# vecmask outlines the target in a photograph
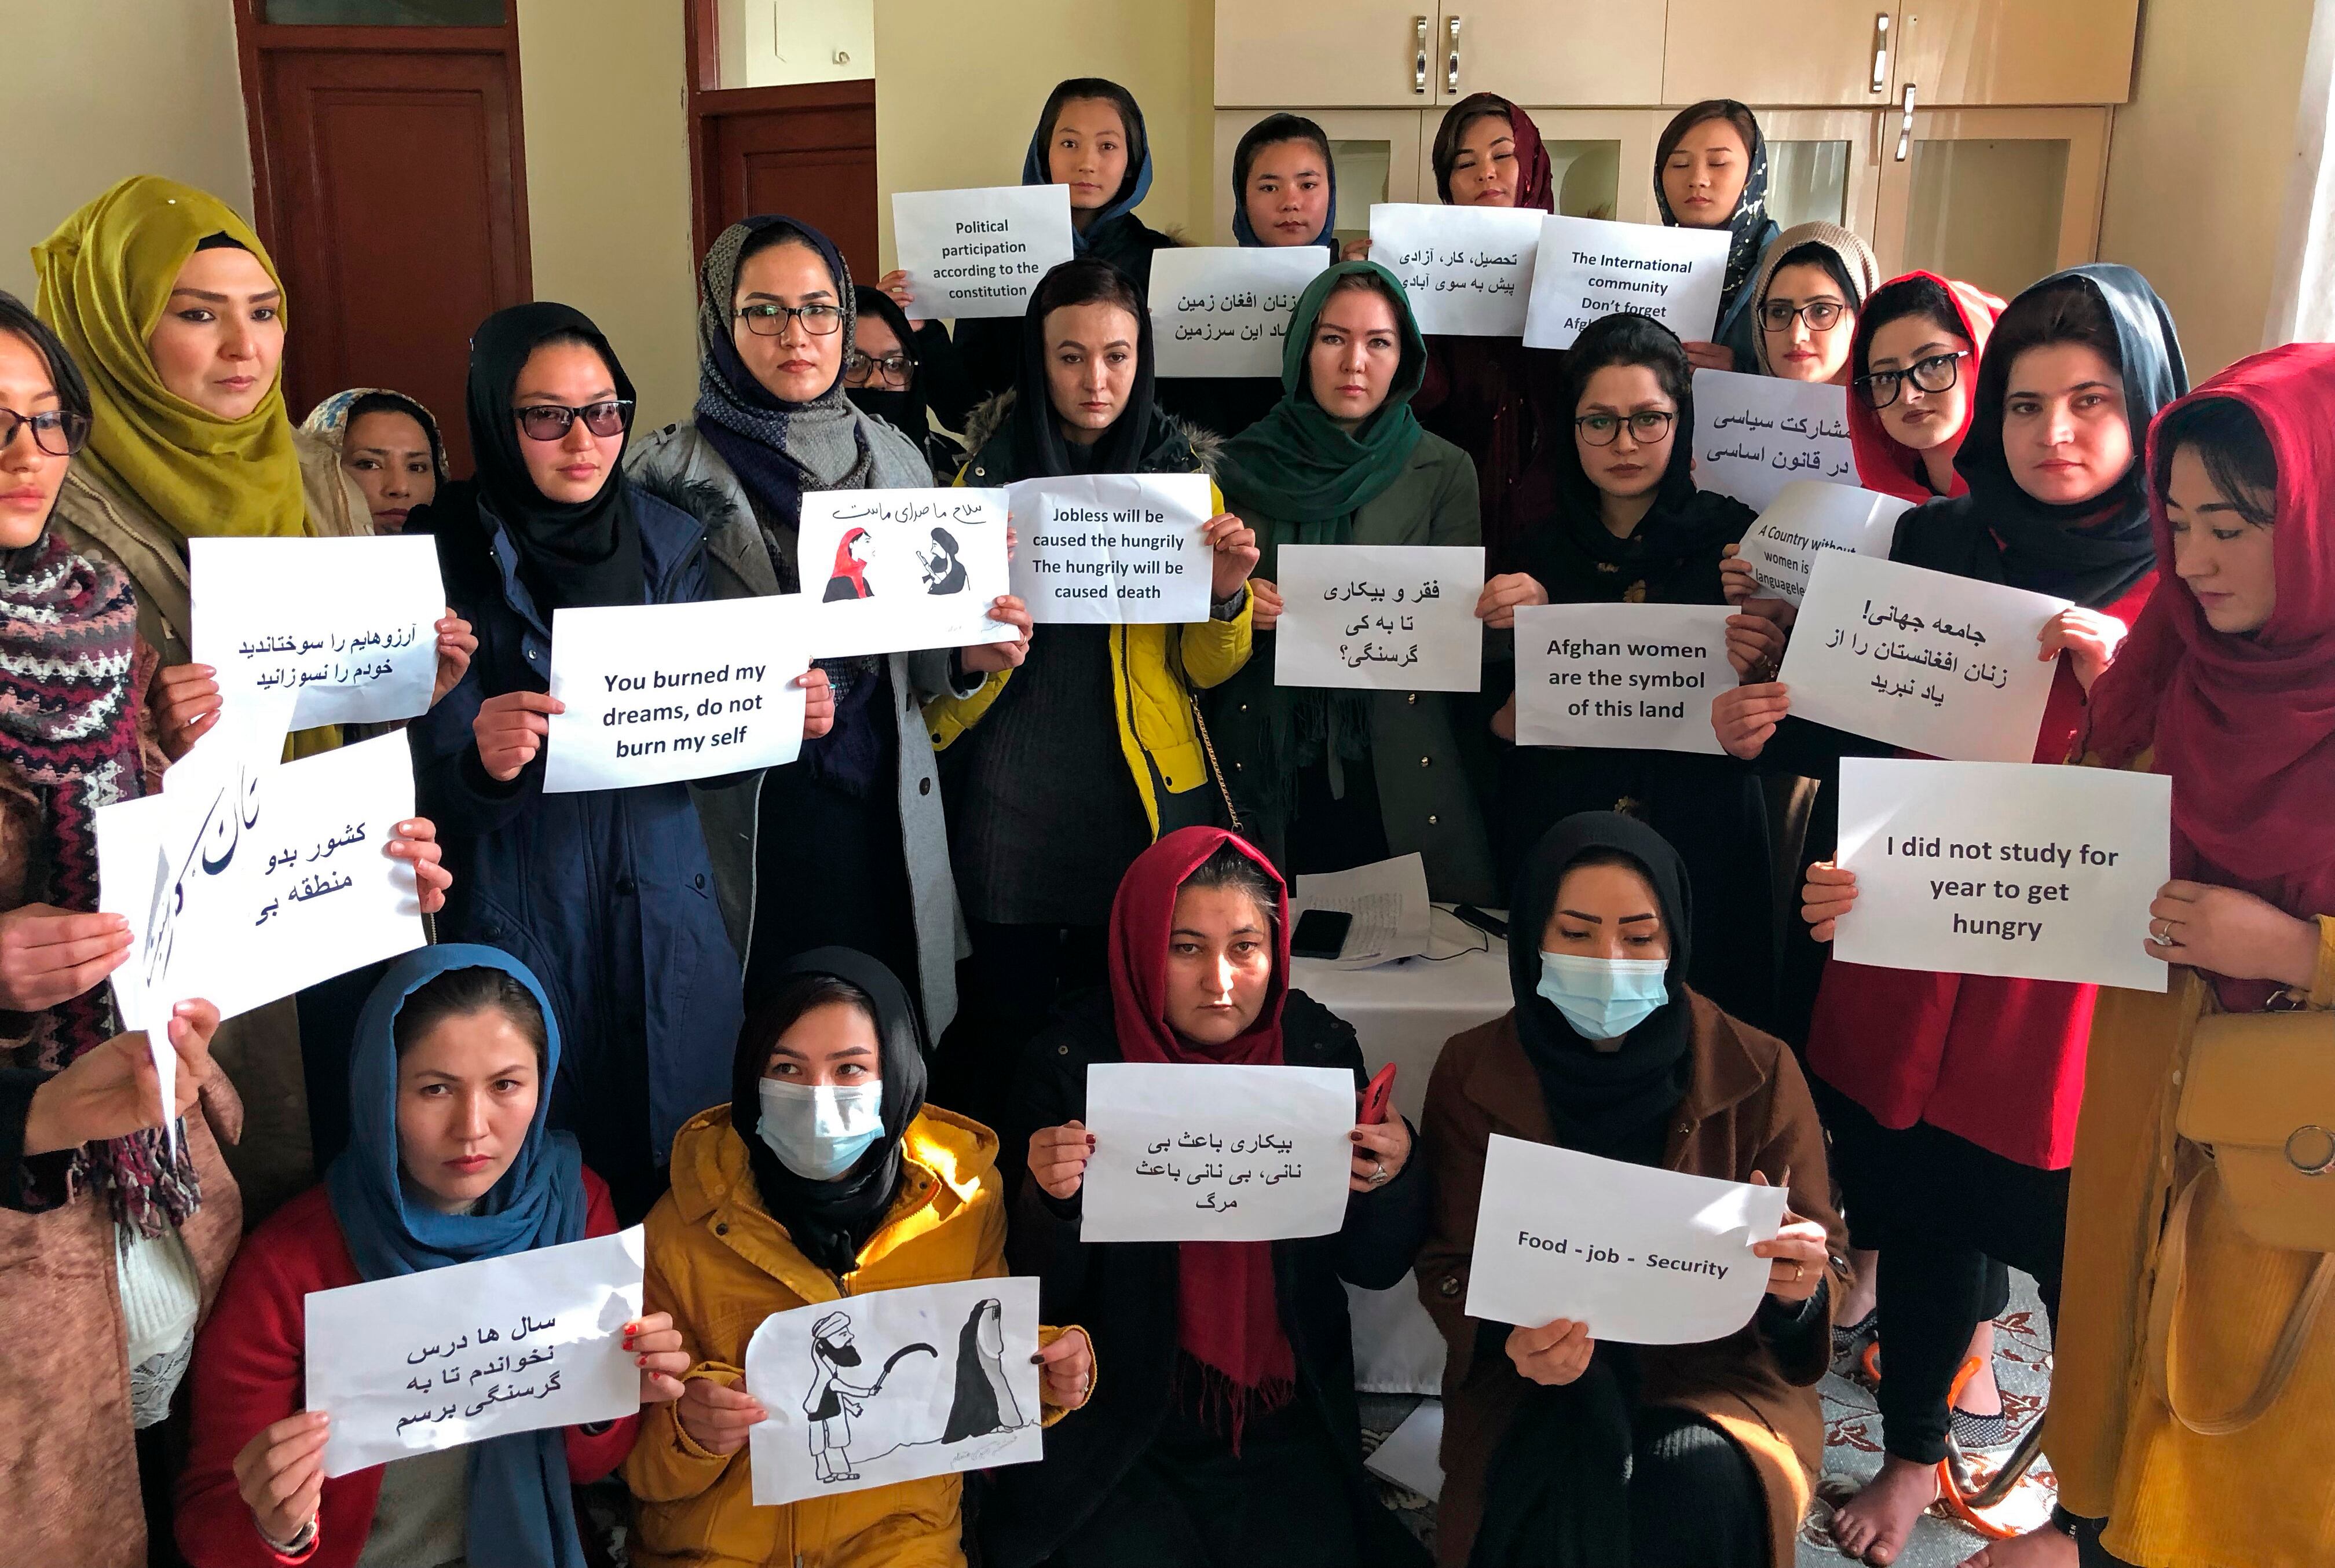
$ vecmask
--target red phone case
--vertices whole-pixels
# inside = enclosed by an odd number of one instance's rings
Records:
[[[1361,1102],[1360,1125],[1373,1125],[1384,1119],[1397,1070],[1395,1063],[1389,1063],[1375,1075],[1358,1097]]]

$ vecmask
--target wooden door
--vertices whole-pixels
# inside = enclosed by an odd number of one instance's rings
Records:
[[[693,167],[696,179],[695,227],[700,256],[724,227],[749,216],[777,213],[798,218],[827,234],[842,251],[856,282],[873,283],[879,276],[874,82],[862,81],[697,92],[692,101]]]
[[[1220,107],[1276,109],[1293,106],[1376,108],[1423,107],[1434,103],[1446,65],[1439,14],[1434,0],[1225,0],[1215,6],[1214,58],[1215,103]]]
[[[1862,107],[1887,102],[1895,69],[1896,36],[1907,0],[1668,0],[1662,102],[1681,106],[1710,98],[1732,98],[1749,104]],[[2014,4],[2043,5],[2048,0],[2012,0]]]
[[[1448,105],[1475,92],[1493,92],[1518,104],[1623,106],[1660,104],[1663,100],[1664,34],[1659,8],[1583,0],[1446,0],[1439,17],[1432,82],[1439,103]]]
[[[464,411],[469,338],[487,314],[532,297],[515,27],[288,26],[261,21],[257,0],[239,0],[237,16],[254,165],[257,227],[286,280],[289,333],[284,371],[286,402],[296,421],[322,398],[351,385],[386,386],[415,397],[437,415],[456,472],[468,472],[470,460]]]
[[[1916,88],[1917,104],[1963,105],[2121,104],[2130,97],[2140,0],[1904,0],[1904,33],[1895,89],[1901,99],[1906,86]]]
[[[2006,298],[2056,269],[2096,258],[2106,176],[2110,110],[2097,107],[2054,109],[1949,109],[1884,116],[1889,153],[1883,160],[1875,245],[1885,274],[1922,267],[1972,283]]]

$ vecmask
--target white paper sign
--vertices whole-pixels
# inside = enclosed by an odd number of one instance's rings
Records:
[[[1697,369],[1693,374],[1695,481],[1700,488],[1731,496],[1761,511],[1770,507],[1786,484],[1798,479],[1846,486],[1856,486],[1857,477],[1846,421],[1846,388],[1719,370]]]
[[[328,1478],[410,1456],[510,1434],[621,1418],[640,1408],[640,1375],[635,1356],[624,1350],[622,1329],[643,1312],[644,1231],[638,1226],[614,1234],[310,1293],[305,1298],[305,1408],[332,1418],[323,1466]]]
[[[1371,256],[1402,281],[1418,325],[1422,334],[1516,338],[1524,335],[1544,215],[1535,209],[1377,202],[1371,207]]]
[[[102,909],[129,921],[133,946],[111,981],[124,1029],[160,1028],[176,1002],[200,996],[233,1017],[333,976],[422,945],[424,934],[413,871],[384,853],[395,826],[415,811],[411,756],[404,735],[396,732],[289,763],[237,758],[225,769],[197,768],[216,731],[168,774],[164,793],[101,808],[96,817]]]
[[[543,789],[548,793],[625,788],[702,778],[792,762],[802,740],[806,698],[796,680],[809,669],[812,606],[802,594],[658,605],[556,609],[549,692],[567,710],[549,718]]]
[[[1081,1188],[1081,1240],[1088,1242],[1260,1241],[1324,1234],[1339,1231],[1344,1222],[1357,1106],[1353,1076],[1335,1069],[1208,1064],[1112,1063],[1089,1066],[1086,1124],[1095,1141]]]
[[[2040,629],[2068,604],[2049,596],[1846,552],[1826,551],[1817,557],[1778,678],[1788,689],[1793,714],[1933,757],[1966,760],[2031,762],[2057,663],[2038,659]]]
[[[1158,376],[1281,377],[1285,338],[1300,295],[1330,263],[1327,247],[1169,247],[1154,253],[1149,293]]]
[[[1727,228],[1709,230],[1555,215],[1543,217],[1524,343],[1530,348],[1568,349],[1584,328],[1603,315],[1625,311],[1654,317],[1687,341],[1709,341],[1715,327],[1731,236]]]
[[[1727,606],[1625,604],[1521,605],[1516,618],[1516,744],[1714,752],[1721,751],[1710,719],[1713,699],[1739,682],[1726,653]]]
[[[1073,240],[1067,185],[896,192],[892,196],[896,249],[913,296],[907,313],[915,319],[1021,316],[1032,292],[1047,271],[1073,256]]]
[[[1819,554],[1830,550],[1885,558],[1890,549],[1898,520],[1913,504],[1904,499],[1853,486],[1801,479],[1786,483],[1741,541],[1739,556],[1750,565],[1762,595],[1780,598],[1797,606],[1803,600],[1812,563]]]
[[[1213,511],[1211,483],[1205,474],[1151,474],[1053,478],[1021,481],[1007,487],[1011,515],[1020,540],[1010,569],[1013,593],[1024,601],[1035,624],[1189,624],[1210,616],[1214,553],[1203,536]]]
[[[1841,763],[1839,864],[1857,875],[1857,901],[1837,925],[1835,952],[1845,962],[1897,968],[2091,983],[2158,992],[2167,988],[2167,965],[2144,952],[2151,903],[2169,876],[2171,779],[2164,775],[2083,767],[1846,758]]]
[[[1641,1344],[1699,1343],[1732,1334],[1749,1321],[1766,1292],[1770,1265],[1749,1250],[1781,1229],[1787,1192],[1612,1160],[1494,1134],[1486,1158],[1466,1313],[1487,1321],[1536,1328],[1560,1318],[1587,1322],[1592,1339]]]
[[[945,1474],[1042,1459],[1038,1353],[1038,1285],[1034,1278],[995,1277],[853,1295],[772,1314],[754,1331],[747,1350],[744,1382],[770,1416],[748,1431],[752,1503],[774,1505]]]
[[[194,661],[214,667],[223,693],[286,690],[297,692],[292,727],[398,721],[427,711],[436,673],[436,623],[447,611],[434,539],[421,535],[345,538],[195,538],[189,541]]]
[[[1484,551],[1480,547],[1287,545],[1276,553],[1284,611],[1275,628],[1275,681],[1278,685],[1472,692],[1481,690],[1484,631],[1474,612],[1485,581]]]
[[[1006,494],[998,489],[952,489],[807,491],[802,495],[797,557],[804,566],[803,593],[812,603],[810,654],[818,659],[974,645],[1013,639],[1014,628],[990,620],[987,611],[996,598],[1010,592]]]

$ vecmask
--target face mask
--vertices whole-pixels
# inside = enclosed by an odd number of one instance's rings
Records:
[[[1536,991],[1558,1009],[1577,1033],[1589,1040],[1610,1040],[1624,1036],[1667,1002],[1667,960],[1614,960],[1542,952],[1542,974]]]
[[[846,388],[847,399],[864,412],[890,423],[914,438],[921,437],[926,425],[922,408],[914,392],[880,388]]]
[[[802,1085],[765,1078],[758,1083],[761,1109],[757,1133],[787,1169],[810,1181],[832,1181],[843,1176],[882,1133],[880,1081],[851,1086]]]

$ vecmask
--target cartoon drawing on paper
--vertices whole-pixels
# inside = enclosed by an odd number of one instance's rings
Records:
[[[872,1384],[861,1388],[847,1380],[843,1370],[861,1364],[848,1316],[839,1312],[823,1316],[812,1328],[813,1380],[801,1408],[809,1421],[809,1443],[820,1482],[859,1480],[847,1449],[852,1440],[849,1416],[865,1414],[860,1400],[877,1398],[898,1361],[916,1351],[937,1357],[936,1348],[918,1341],[894,1351]]]
[[[936,595],[964,592],[967,583],[967,570],[958,557],[959,546],[954,537],[943,528],[935,527],[931,531],[930,547],[918,547],[914,551],[929,594]]]
[[[1019,1428],[1027,1424],[1007,1381],[1003,1362],[1003,1341],[1001,1302],[993,1297],[977,1302],[960,1332],[955,1376],[955,1395],[941,1440],[951,1443]]]
[[[864,576],[873,542],[868,530],[854,526],[845,533],[838,543],[832,573],[823,596],[823,602],[859,600],[870,597],[872,592]]]

